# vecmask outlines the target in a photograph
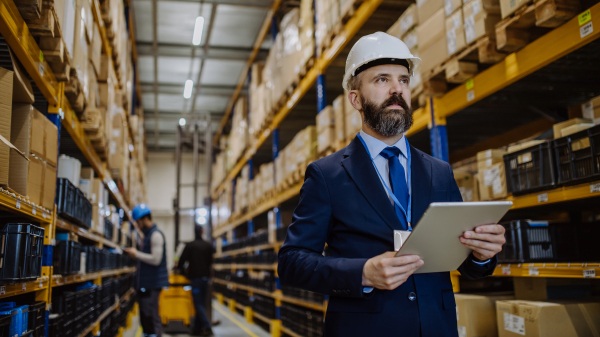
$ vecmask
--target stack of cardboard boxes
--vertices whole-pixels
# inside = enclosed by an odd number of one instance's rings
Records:
[[[386,33],[401,39],[407,46],[410,50],[411,54],[418,57],[419,55],[418,30],[419,18],[416,4],[411,4],[395,23]],[[414,98],[421,93],[423,88],[422,85],[420,69],[411,77],[409,85]]]
[[[478,180],[479,184],[479,196],[482,201],[499,199],[507,197],[507,190],[505,168],[503,157],[506,153],[506,151],[499,149],[490,149],[488,150],[477,153]]]
[[[317,114],[316,121],[317,137],[318,143],[317,150],[318,154],[322,154],[329,150],[333,150],[336,142],[335,121],[334,110],[332,106],[327,106]]]
[[[33,107],[34,99],[33,91],[30,83],[22,69],[13,59],[12,67],[14,71],[0,68],[0,134],[2,142],[0,144],[0,186],[8,187],[38,206],[53,210],[56,184],[56,169],[58,157],[58,131],[56,126],[42,114]]]
[[[243,154],[248,144],[249,136],[248,132],[247,101],[245,97],[240,97],[236,102],[234,107],[232,119],[232,127],[230,135],[230,142],[229,142],[231,154],[231,158],[233,162],[237,162]]]

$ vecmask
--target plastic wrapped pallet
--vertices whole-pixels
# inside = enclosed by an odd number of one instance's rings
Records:
[[[316,156],[317,145],[316,143],[317,139],[316,128],[315,126],[309,126],[302,130],[295,136],[293,141],[297,160],[298,165],[302,165],[309,161],[313,160]]]
[[[314,25],[313,0],[301,0],[300,5],[300,18],[298,23],[299,29],[300,39],[302,54],[299,61],[297,72],[301,70],[304,65],[314,56],[314,44],[315,42],[313,38],[314,32]]]
[[[318,113],[316,118],[317,140],[318,144],[317,149],[318,154],[322,153],[328,149],[333,149],[335,144],[336,137],[335,130],[335,120],[333,108],[332,106],[326,106],[322,111]]]
[[[239,97],[234,108],[232,122],[232,128],[230,136],[230,141],[231,159],[236,163],[242,155],[248,144],[248,133],[247,110],[247,101],[245,97]]]
[[[345,133],[345,104],[349,104],[345,95],[339,95],[333,102],[333,110],[335,125],[334,123],[336,144],[335,149],[339,150],[344,142],[346,134]]]
[[[458,52],[462,51],[466,46],[465,34],[463,22],[463,12],[459,10],[446,17],[446,31],[447,45],[448,55],[453,55]]]
[[[281,188],[285,179],[286,175],[286,171],[285,162],[286,158],[285,156],[286,152],[284,151],[280,151],[278,156],[276,157],[274,161],[275,179],[275,185],[277,188]]]
[[[440,9],[427,20],[425,21],[420,21],[421,23],[418,27],[419,55],[422,61],[420,66],[422,74],[426,74],[435,67],[448,59],[448,52],[445,28],[445,17],[444,10]]]

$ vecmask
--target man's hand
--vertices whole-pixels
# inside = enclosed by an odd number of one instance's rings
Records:
[[[136,257],[137,249],[133,248],[124,248],[124,251],[130,256],[134,258]]]
[[[498,224],[490,224],[476,227],[474,231],[466,231],[460,238],[461,243],[465,246],[473,250],[473,255],[479,260],[484,261],[492,258],[500,252],[502,251],[502,246],[506,241],[504,236],[505,228]]]
[[[385,290],[393,290],[405,282],[409,276],[412,274],[425,263],[416,255],[407,255],[395,257],[396,252],[387,252],[378,256],[372,258],[367,261],[363,269],[362,284],[364,286]]]

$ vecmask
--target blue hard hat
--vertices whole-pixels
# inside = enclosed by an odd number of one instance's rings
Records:
[[[151,212],[150,208],[145,204],[143,203],[136,205],[132,212],[132,216],[134,221],[136,221],[145,216],[152,213]]]

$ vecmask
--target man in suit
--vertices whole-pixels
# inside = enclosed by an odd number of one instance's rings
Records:
[[[325,323],[325,336],[407,336],[424,337],[457,336],[455,301],[449,273],[412,274],[425,263],[416,255],[394,256],[393,230],[412,230],[412,225],[417,223],[431,202],[462,201],[451,166],[410,146],[403,134],[412,126],[411,96],[409,87],[410,75],[419,65],[420,59],[413,56],[401,40],[384,33],[378,32],[362,38],[354,45],[348,57],[343,85],[348,92],[349,103],[360,112],[363,120],[362,130],[347,147],[308,166],[298,205],[284,243],[279,252],[278,272],[282,282],[330,296]],[[496,255],[504,244],[504,228],[497,224],[489,224],[465,233],[457,240],[474,251],[459,268],[461,274],[471,280],[491,275],[497,263]],[[321,255],[326,242],[332,256]]]

